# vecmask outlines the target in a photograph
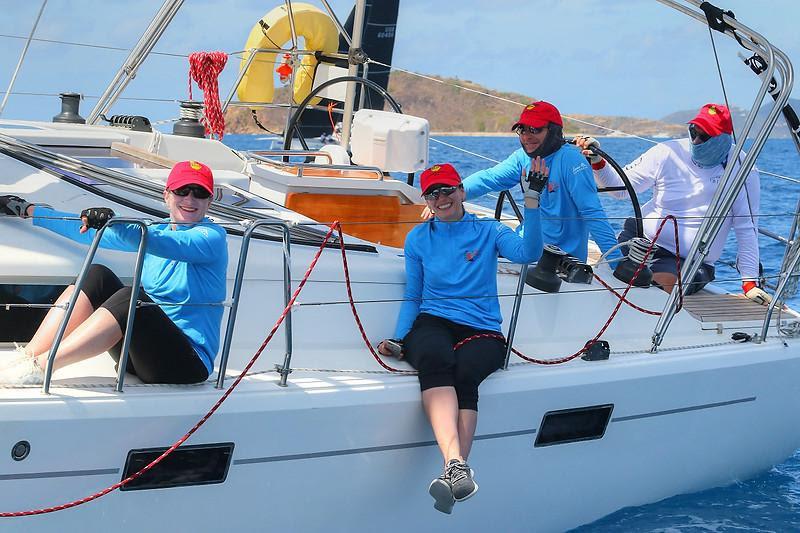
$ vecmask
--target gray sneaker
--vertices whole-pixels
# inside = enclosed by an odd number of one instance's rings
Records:
[[[474,473],[466,462],[455,459],[451,459],[448,463],[445,469],[445,475],[451,486],[454,500],[458,502],[464,501],[474,495],[478,490],[478,486],[473,479]]]
[[[429,487],[429,494],[435,499],[434,506],[435,509],[446,514],[451,514],[455,501],[453,494],[452,488],[445,474],[443,474],[432,481]]]

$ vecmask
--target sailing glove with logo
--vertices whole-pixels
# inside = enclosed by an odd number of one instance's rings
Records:
[[[756,285],[756,283],[752,281],[747,281],[743,283],[742,288],[747,298],[761,305],[767,305],[772,302],[772,297],[767,293]]]
[[[27,214],[27,210],[32,204],[20,197],[12,195],[0,196],[0,214],[15,216],[26,218]]]
[[[85,227],[93,229],[101,229],[109,220],[115,216],[114,211],[109,208],[97,207],[95,208],[89,208],[82,211],[80,215]]]

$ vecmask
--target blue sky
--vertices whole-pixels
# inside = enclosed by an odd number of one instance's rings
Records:
[[[653,0],[401,0],[393,64],[416,72],[456,77],[496,89],[518,92],[554,102],[565,114],[580,113],[658,118],[677,110],[696,108],[708,101],[723,101],[707,28]],[[162,2],[158,0],[48,0],[36,37],[127,48],[132,47]],[[279,0],[188,0],[157,46],[156,51],[183,54],[200,50],[240,51],[253,24]],[[34,42],[15,86],[14,92],[55,94],[66,90],[90,95],[100,95],[125,57],[123,52]],[[726,0],[719,5],[736,13],[737,18],[765,36],[800,65],[800,42],[795,25],[800,18],[800,3],[796,0]],[[187,59],[179,57],[152,56],[124,95],[131,97],[178,100],[187,97]],[[735,57],[739,45],[714,33],[731,104],[749,107],[758,88],[758,79]],[[42,1],[1,0],[0,35],[28,36]],[[2,118],[47,119],[59,111],[57,97],[12,95]],[[155,121],[176,116],[175,103],[123,101],[112,112],[143,114]],[[5,91],[25,40],[0,36],[4,53],[0,56],[0,95]],[[227,94],[239,61],[232,57],[221,79],[221,93]],[[341,20],[347,17],[351,3],[343,0],[330,1]],[[95,101],[89,97],[81,106],[85,116]]]

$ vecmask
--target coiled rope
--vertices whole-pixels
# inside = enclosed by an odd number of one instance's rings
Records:
[[[192,79],[204,93],[205,117],[204,123],[206,134],[216,134],[220,140],[224,137],[225,122],[221,107],[219,96],[218,81],[219,75],[225,67],[228,57],[226,53],[219,51],[213,52],[196,52],[189,55],[189,99],[192,100]]]

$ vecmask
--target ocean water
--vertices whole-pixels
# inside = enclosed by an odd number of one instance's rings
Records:
[[[728,486],[691,494],[676,496],[653,504],[623,509],[598,521],[574,530],[581,532],[625,532],[632,531],[663,532],[768,532],[800,531],[800,449],[788,460],[757,477]],[[769,139],[759,156],[756,166],[761,170],[787,177],[795,181],[786,180],[762,173],[759,225],[780,235],[787,236],[800,194],[800,157],[790,139]],[[451,162],[464,176],[495,163],[468,153],[463,150],[500,161],[520,145],[516,137],[454,137],[448,136],[431,139],[429,158],[430,163]],[[601,148],[622,165],[629,163],[653,144],[645,140],[624,138],[600,138]],[[735,239],[731,236],[717,268],[716,281],[731,291],[740,291],[740,282],[737,272],[730,266],[735,260]],[[785,245],[761,235],[759,244],[765,276],[769,278],[778,275]],[[616,200],[604,194],[601,199],[613,226],[618,230],[625,218],[632,214],[630,202]],[[235,149],[269,149],[273,145],[269,138],[251,135],[227,135],[223,141]],[[477,202],[493,208],[497,198],[485,197]],[[794,308],[800,308],[800,297],[796,296],[788,301]],[[521,201],[520,191],[515,191],[516,200]],[[650,196],[644,195],[640,199],[642,205]]]

